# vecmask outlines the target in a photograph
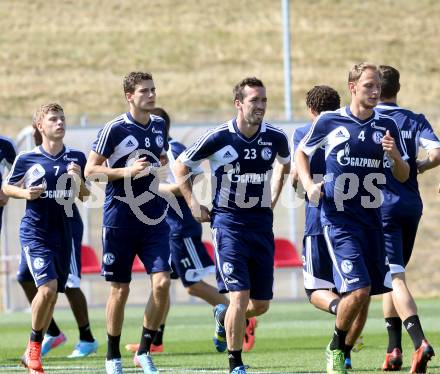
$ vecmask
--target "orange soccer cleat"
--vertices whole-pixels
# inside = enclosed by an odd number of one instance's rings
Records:
[[[257,321],[255,317],[251,317],[247,326],[246,327],[245,334],[243,342],[243,351],[247,352],[251,350],[253,347],[255,343],[255,332],[257,325]]]
[[[41,357],[42,343],[38,342],[29,341],[25,352],[23,356],[21,361],[24,367],[28,368],[30,373],[39,374],[44,372],[42,365]]]
[[[413,353],[412,362],[411,366],[410,373],[426,373],[427,369],[427,364],[435,354],[433,349],[431,345],[425,340],[423,340],[419,348]]]
[[[159,345],[151,344],[150,348],[150,352],[153,354],[154,353],[162,353],[164,350],[164,348],[163,344]],[[133,343],[125,345],[125,349],[130,352],[134,353],[138,353],[137,352],[139,348],[139,344],[138,343],[136,344]]]
[[[382,370],[385,371],[400,371],[402,364],[402,354],[399,348],[394,348],[392,352],[390,353],[386,353],[385,360],[382,366]]]

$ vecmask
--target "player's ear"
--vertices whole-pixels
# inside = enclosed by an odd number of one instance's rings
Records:
[[[234,104],[237,110],[240,110],[242,105],[242,104],[237,98],[235,101],[234,99]]]
[[[351,94],[356,94],[356,86],[355,82],[348,82],[348,87]]]

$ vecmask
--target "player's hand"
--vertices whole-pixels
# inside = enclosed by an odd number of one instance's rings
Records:
[[[45,191],[45,187],[41,184],[42,185],[33,186],[29,187],[26,191],[27,192],[25,198],[28,200],[34,200],[40,197]]]
[[[197,203],[193,203],[191,207],[191,211],[193,216],[197,222],[201,223],[206,222],[210,222],[211,220],[210,210],[205,206]]]
[[[394,139],[390,134],[389,130],[387,130],[386,133],[382,139],[382,146],[384,151],[394,160],[398,159],[400,157],[400,153],[396,146]]]
[[[135,179],[148,175],[150,170],[149,171],[150,162],[146,161],[146,157],[142,157],[135,160],[132,165],[128,167],[129,172],[130,176],[134,178]]]
[[[76,175],[81,176],[81,167],[77,164],[73,163],[75,162],[70,162],[67,167],[67,173],[70,175]]]
[[[419,160],[418,159],[416,160],[417,172],[418,174],[422,174],[425,170],[426,172],[425,166],[427,162],[427,159]]]
[[[311,205],[314,206],[318,206],[320,198],[323,196],[323,192],[321,190],[324,183],[324,181],[322,181],[318,183],[313,183],[308,186],[306,193],[307,191],[307,196]]]
[[[9,197],[5,195],[1,189],[0,190],[0,207],[2,207],[6,205],[8,201]]]

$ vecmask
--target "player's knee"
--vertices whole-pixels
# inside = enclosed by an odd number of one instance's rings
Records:
[[[190,296],[199,297],[199,296],[201,293],[201,288],[199,283],[196,283],[191,285],[186,288],[187,291]]]
[[[130,288],[128,283],[112,283],[111,294],[111,298],[117,302],[124,302],[126,301],[128,297],[130,292]]]
[[[167,293],[170,287],[171,283],[169,276],[168,277],[164,276],[160,276],[162,277],[156,277],[156,278],[153,285],[154,291],[154,292],[159,293]]]
[[[57,293],[57,289],[48,285],[44,285],[39,287],[38,292],[39,296],[45,301],[43,302],[52,303],[55,299],[56,301]]]
[[[267,312],[269,310],[270,304],[269,302],[259,302],[253,304],[253,312],[254,316],[258,316],[263,314]]]
[[[352,291],[350,295],[354,303],[363,303],[369,300],[371,287],[366,287],[364,288],[363,288]]]

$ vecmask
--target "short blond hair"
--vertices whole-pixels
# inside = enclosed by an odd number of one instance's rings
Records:
[[[360,78],[362,74],[365,70],[370,69],[378,72],[380,80],[381,78],[382,80],[382,74],[378,66],[374,64],[367,62],[363,62],[353,66],[351,70],[349,71],[348,80],[349,83],[352,82],[356,83]]]
[[[56,103],[50,103],[42,105],[35,111],[32,121],[34,126],[35,123],[35,125],[39,123],[45,115],[52,111],[53,112],[64,112],[62,106]]]

